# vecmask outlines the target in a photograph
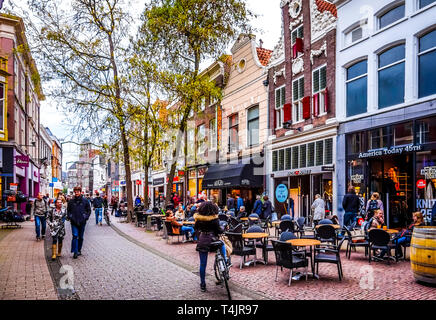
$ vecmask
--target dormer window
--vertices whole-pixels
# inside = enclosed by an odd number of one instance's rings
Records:
[[[360,22],[349,29],[349,31],[345,31],[345,46],[347,46],[362,39],[366,36],[367,26],[367,22],[365,21],[364,23]]]

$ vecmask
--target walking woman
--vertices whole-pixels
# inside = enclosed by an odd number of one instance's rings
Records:
[[[201,291],[206,292],[206,284],[205,279],[208,255],[210,251],[210,244],[215,241],[219,240],[219,234],[224,233],[220,226],[218,216],[218,207],[211,202],[207,201],[200,204],[198,211],[194,216],[195,220],[195,224],[194,228],[198,234],[198,241],[196,249],[199,253],[200,261],[200,278],[201,282],[200,285]],[[227,263],[228,263],[226,256],[226,249],[223,241],[222,248],[222,253]]]
[[[58,198],[55,203],[55,208],[49,211],[47,218],[47,223],[50,229],[50,233],[53,241],[52,246],[52,260],[56,260],[56,256],[60,257],[61,255],[63,239],[65,235],[65,228],[66,210],[64,206],[61,198]]]

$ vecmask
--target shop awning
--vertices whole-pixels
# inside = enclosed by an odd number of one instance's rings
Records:
[[[258,188],[263,186],[263,167],[256,166],[253,164],[246,164],[241,163],[237,164],[214,164],[208,167],[202,182],[202,189],[209,189],[236,188],[238,187],[247,188]]]

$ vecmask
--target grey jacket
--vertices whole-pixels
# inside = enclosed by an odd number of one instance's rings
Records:
[[[49,207],[47,202],[43,199],[40,200],[36,199],[35,200],[32,206],[31,213],[33,216],[46,217],[48,212]]]

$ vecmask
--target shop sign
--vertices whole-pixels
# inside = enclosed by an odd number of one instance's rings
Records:
[[[423,179],[421,179],[417,181],[417,188],[420,189],[424,189],[426,186],[426,181]]]
[[[275,193],[276,198],[278,202],[283,203],[288,199],[288,189],[286,185],[282,184],[281,184],[277,186]]]
[[[250,185],[250,180],[246,179],[242,179],[241,182],[242,185]]]
[[[142,181],[140,180],[136,180],[136,185],[142,185]]]
[[[224,181],[222,180],[217,180],[214,182],[214,186],[217,187],[219,187],[224,185]]]
[[[335,169],[334,165],[330,166],[323,166],[321,167],[321,171],[329,171],[333,172]]]
[[[11,183],[10,185],[10,189],[11,191],[15,191],[16,192],[18,188],[18,184],[16,183]]]
[[[364,176],[359,174],[355,174],[357,175],[353,175],[350,177],[352,182],[356,184],[358,184],[362,183],[362,182],[364,178]]]
[[[299,171],[295,171],[289,172],[289,176],[294,176],[307,175],[311,174],[311,170],[297,170]]]
[[[388,149],[384,149],[367,152],[363,152],[359,153],[359,159],[377,157],[388,155],[400,155],[404,153],[413,152],[417,152],[422,150],[422,146],[420,145],[409,145],[407,146],[395,146]]]
[[[417,206],[416,204],[417,209],[421,211],[425,220],[430,221],[431,221],[432,209],[435,203],[436,203],[436,199],[427,199],[429,200],[421,199],[417,199]]]
[[[164,184],[164,178],[162,177],[163,178],[154,179],[153,181],[153,185],[159,185]]]
[[[195,178],[196,178],[196,171],[195,170],[191,170],[190,172],[189,170],[189,177],[190,179]]]
[[[29,165],[29,156],[21,155],[15,157],[16,162],[15,163],[17,167],[22,168],[20,169],[27,168]]]
[[[436,179],[436,167],[434,166],[430,167],[424,167],[421,171],[421,175],[424,175],[425,177],[425,179]]]

